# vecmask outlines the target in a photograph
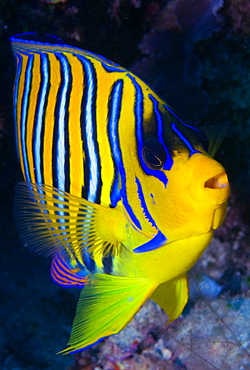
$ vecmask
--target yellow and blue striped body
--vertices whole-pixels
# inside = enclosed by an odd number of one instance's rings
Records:
[[[186,272],[197,260],[209,243],[213,234],[213,230],[219,226],[224,216],[229,189],[224,168],[206,153],[200,131],[180,120],[165,102],[156,95],[149,86],[127,70],[97,55],[65,45],[51,37],[49,42],[34,42],[35,35],[18,35],[12,38],[13,49],[17,59],[17,70],[14,94],[14,106],[17,129],[17,144],[22,170],[26,183],[19,186],[16,201],[21,233],[26,243],[34,248],[47,249],[54,256],[51,273],[55,281],[64,286],[87,286],[82,290],[86,302],[93,286],[99,286],[101,296],[110,282],[110,287],[126,286],[120,296],[137,288],[138,300],[129,296],[127,300],[117,299],[117,310],[124,313],[122,305],[134,300],[135,305],[128,316],[110,331],[106,327],[97,334],[95,328],[88,339],[80,339],[79,326],[85,331],[91,331],[91,325],[101,317],[100,312],[83,324],[81,320],[83,302],[79,305],[69,350],[77,350],[92,344],[101,338],[119,331],[133,316],[143,302],[150,297],[164,308],[171,320],[180,314],[187,299]],[[161,289],[165,287],[166,295],[163,300]]]

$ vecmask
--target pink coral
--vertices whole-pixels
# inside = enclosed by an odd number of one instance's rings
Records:
[[[173,0],[168,2],[165,8],[157,16],[154,23],[154,28],[157,30],[175,30],[181,32],[192,34],[195,40],[209,37],[212,31],[217,30],[220,26],[222,20],[218,12],[222,8],[224,1],[222,0],[195,0],[191,1],[187,0]]]

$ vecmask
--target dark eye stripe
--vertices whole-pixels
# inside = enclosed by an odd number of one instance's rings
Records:
[[[135,131],[136,135],[138,155],[140,164],[144,172],[148,175],[154,176],[158,178],[164,185],[166,187],[168,180],[164,172],[160,171],[155,171],[146,166],[145,162],[144,162],[142,153],[143,151],[143,123],[144,125],[143,118],[143,114],[144,104],[148,102],[148,100],[145,103],[145,99],[148,99],[149,97],[150,94],[145,96],[143,95],[143,91],[141,87],[137,81],[135,77],[127,73],[127,75],[133,83],[135,88],[135,97],[134,110],[136,125],[136,129]]]
[[[155,119],[157,124],[157,133],[159,142],[162,144],[166,153],[167,157],[163,167],[164,170],[169,170],[171,169],[173,164],[173,160],[171,155],[167,147],[164,143],[164,134],[163,136],[164,124],[163,119],[161,113],[159,109],[159,101],[158,101],[150,94],[149,93],[149,98],[150,98],[153,104],[153,110],[155,115]]]

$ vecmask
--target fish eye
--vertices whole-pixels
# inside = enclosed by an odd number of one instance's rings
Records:
[[[161,169],[164,165],[166,161],[166,152],[162,144],[156,139],[149,139],[145,141],[142,151],[142,156],[145,163],[147,167],[153,170],[157,170]]]

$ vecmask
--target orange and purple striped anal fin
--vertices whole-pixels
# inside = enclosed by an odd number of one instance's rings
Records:
[[[54,282],[64,287],[74,287],[83,288],[87,280],[88,279],[84,276],[80,276],[78,271],[74,268],[70,267],[68,263],[64,261],[60,255],[56,254],[53,259],[51,266],[51,276]]]

